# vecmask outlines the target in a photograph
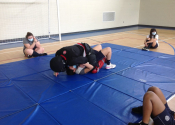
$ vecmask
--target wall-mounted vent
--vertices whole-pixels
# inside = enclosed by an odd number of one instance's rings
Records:
[[[115,12],[104,12],[103,15],[103,21],[114,21],[115,19]]]

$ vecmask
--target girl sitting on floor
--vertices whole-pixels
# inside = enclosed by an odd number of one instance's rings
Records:
[[[148,35],[144,42],[145,47],[141,49],[144,50],[149,51],[149,47],[150,48],[154,49],[158,47],[159,43],[158,45],[158,35],[156,29],[151,29],[150,31],[150,35]]]
[[[23,40],[24,47],[23,50],[24,55],[29,58],[34,57],[40,56],[44,56],[48,54],[46,53],[44,53],[44,48],[41,47],[40,43],[36,37],[35,39],[35,37],[31,32],[27,32],[26,36]]]
[[[143,106],[137,107],[132,109],[132,112],[135,113],[139,114],[143,114],[143,118],[141,123],[130,123],[127,125],[148,125],[150,117],[152,117],[153,121],[154,121],[154,125],[175,125],[175,113],[171,110],[170,109],[164,96],[162,92],[159,88],[155,87],[150,87],[144,96],[143,101]]]

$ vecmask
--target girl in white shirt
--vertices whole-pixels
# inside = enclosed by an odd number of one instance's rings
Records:
[[[154,49],[158,47],[159,43],[158,45],[158,35],[156,29],[151,29],[150,31],[150,35],[148,35],[144,42],[145,47],[143,48],[142,49],[142,50],[146,50],[149,51],[149,47],[150,48]]]

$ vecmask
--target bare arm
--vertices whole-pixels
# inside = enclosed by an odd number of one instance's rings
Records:
[[[33,49],[35,47],[36,43],[34,42],[33,41],[32,45],[28,44],[24,44],[24,46],[28,49]]]
[[[149,42],[146,43],[152,43],[157,41],[157,38],[154,39],[153,37]]]
[[[40,48],[41,46],[39,41],[34,37],[34,42],[35,42],[37,47]]]
[[[144,41],[144,45],[145,43],[149,43],[145,41],[150,40],[150,38],[146,38]]]
[[[86,67],[84,70],[85,73],[87,73],[93,69],[95,67],[88,63],[84,63],[86,64],[82,64]]]

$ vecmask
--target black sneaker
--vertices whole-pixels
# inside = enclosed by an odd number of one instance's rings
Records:
[[[143,124],[137,123],[128,123],[128,125],[141,125]]]
[[[132,112],[138,114],[143,114],[143,106],[138,106],[140,107],[132,108]]]
[[[142,122],[140,123],[128,123],[128,125],[149,125]]]
[[[32,58],[32,56],[30,55],[26,56],[29,58]]]
[[[48,53],[45,53],[41,54],[41,56],[46,56],[47,54]]]
[[[142,50],[146,51],[150,51],[149,50],[147,47],[143,47]]]

